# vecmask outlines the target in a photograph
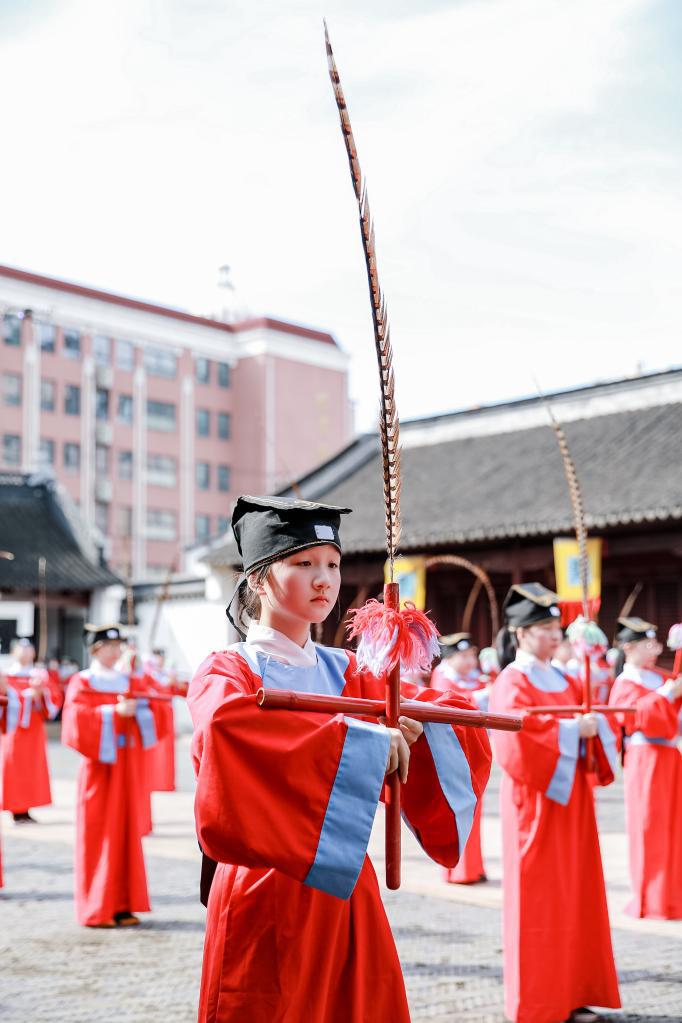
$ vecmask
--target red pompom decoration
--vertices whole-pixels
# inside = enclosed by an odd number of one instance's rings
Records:
[[[393,609],[373,598],[360,608],[349,612],[348,639],[359,638],[357,653],[358,666],[377,676],[389,673],[399,662],[404,673],[429,671],[434,658],[439,655],[438,630],[427,614],[419,610],[409,601],[402,610]]]

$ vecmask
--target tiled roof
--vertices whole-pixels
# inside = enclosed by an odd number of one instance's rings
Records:
[[[55,481],[45,477],[3,472],[0,476],[0,548],[13,554],[13,561],[0,556],[0,591],[17,590],[36,590],[39,584],[38,559],[43,555],[46,559],[46,588],[48,592],[86,592],[121,582],[107,567],[96,562],[75,530],[68,511],[61,500]]]
[[[557,442],[549,425],[416,446],[406,444],[402,456],[402,551],[420,551],[435,547],[570,533],[572,525],[567,489]],[[640,523],[663,523],[682,519],[682,402],[576,420],[564,426],[583,492],[588,527],[597,531]],[[378,441],[374,436],[361,438],[330,462],[298,482],[303,497],[354,508],[342,526],[345,553],[380,553],[384,547],[382,488]],[[206,560],[215,565],[235,564],[237,552],[229,542],[213,549]]]

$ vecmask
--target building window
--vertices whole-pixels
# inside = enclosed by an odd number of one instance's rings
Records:
[[[81,391],[80,386],[71,384],[65,385],[64,400],[64,413],[72,415],[80,415],[80,399]]]
[[[40,398],[41,410],[51,412],[55,410],[55,404],[56,386],[54,380],[45,379],[41,379],[41,385]]]
[[[220,536],[227,532],[230,526],[230,518],[227,516],[218,516],[216,522],[217,520],[217,535]]]
[[[197,430],[197,435],[201,437],[206,437],[210,435],[210,411],[205,409],[198,409],[196,414]]]
[[[174,432],[176,428],[176,406],[172,403],[151,400],[147,400],[147,428],[167,432]]]
[[[109,416],[109,403],[110,393],[108,390],[101,388],[96,388],[96,420],[108,420]]]
[[[96,335],[93,339],[93,351],[95,362],[102,365],[109,365],[111,358],[111,347],[109,338],[101,335]]]
[[[3,460],[6,465],[13,466],[19,466],[21,462],[21,439],[19,435],[5,434],[3,437]]]
[[[196,485],[199,490],[208,490],[210,487],[210,467],[209,463],[203,462],[196,462]]]
[[[144,367],[149,374],[169,378],[175,378],[176,374],[177,359],[173,352],[165,349],[149,347],[144,349],[143,356]]]
[[[229,413],[222,413],[218,413],[218,435],[220,439],[230,439],[231,431],[231,417]]]
[[[21,319],[17,314],[11,313],[6,313],[3,318],[3,323],[2,328],[4,343],[13,346],[19,346],[21,342]]]
[[[147,484],[168,487],[175,487],[177,484],[177,463],[175,457],[156,454],[148,454],[147,459]]]
[[[21,406],[22,388],[22,379],[20,375],[11,373],[3,373],[2,380],[3,400],[5,405],[16,406]]]
[[[81,341],[79,332],[75,330],[64,330],[63,348],[65,356],[75,359],[79,359],[81,355]]]
[[[221,388],[229,388],[231,381],[230,366],[226,363],[218,363],[218,383]]]
[[[148,539],[167,540],[176,540],[176,519],[175,512],[168,510],[150,508],[147,510],[146,521],[146,535]]]
[[[134,347],[132,343],[126,340],[119,339],[116,343],[116,362],[119,369],[126,371],[132,371],[134,368]]]
[[[109,504],[99,502],[95,502],[95,522],[96,526],[102,534],[106,536],[109,530]]]
[[[64,468],[70,471],[78,471],[80,468],[80,444],[68,442],[64,444],[63,454],[64,456]]]
[[[195,367],[196,371],[196,379],[198,383],[205,384],[210,384],[210,361],[202,356],[196,359]]]
[[[130,425],[133,421],[133,399],[131,395],[119,394],[118,396],[117,417],[119,422]]]
[[[96,471],[99,476],[106,477],[109,475],[109,448],[102,445],[96,445],[95,458]]]
[[[202,541],[208,540],[210,536],[210,516],[203,514],[197,514],[195,520],[196,539]]]
[[[218,478],[218,490],[225,492],[229,492],[231,483],[230,476],[230,467],[226,465],[219,465],[217,470]]]
[[[132,451],[119,451],[118,456],[118,478],[124,480],[128,480],[132,479],[133,471],[133,455]]]
[[[116,510],[116,532],[119,537],[127,538],[132,535],[132,507],[119,506]]]
[[[55,443],[53,439],[41,438],[39,448],[40,464],[42,468],[50,467],[54,466],[55,458]]]
[[[35,333],[36,339],[42,352],[50,353],[54,353],[56,349],[56,325],[45,321],[35,321]]]

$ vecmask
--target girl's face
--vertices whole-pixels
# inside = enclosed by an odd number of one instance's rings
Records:
[[[563,638],[560,625],[552,621],[548,621],[517,630],[519,648],[543,661],[548,661],[552,659]]]
[[[94,655],[96,656],[102,666],[109,669],[113,669],[121,654],[122,646],[119,640],[103,642]]]
[[[473,671],[478,667],[478,657],[476,648],[471,647],[461,651],[457,651],[448,658],[448,662],[451,666],[459,675],[464,676]]]
[[[326,544],[306,549],[274,563],[263,583],[257,586],[257,592],[261,600],[261,622],[283,631],[282,624],[287,623],[295,627],[320,623],[326,619],[336,603],[340,588],[340,552],[332,545]]]
[[[626,657],[626,662],[633,664],[635,667],[646,670],[651,669],[655,666],[656,661],[662,650],[662,646],[656,637],[624,644],[624,649]]]

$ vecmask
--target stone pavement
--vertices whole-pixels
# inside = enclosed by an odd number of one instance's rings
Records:
[[[78,757],[54,742],[50,743],[55,805],[35,812],[41,824],[17,828],[2,814],[6,888],[0,895],[0,1022],[9,1023],[188,1023],[195,1019],[205,914],[197,899],[198,856],[192,826],[192,782],[187,753],[188,742],[185,736],[178,741],[179,792],[154,795],[155,834],[145,840],[153,910],[138,930],[105,932],[76,927],[72,901],[72,850],[74,783]],[[471,887],[442,885],[437,867],[426,860],[406,832],[403,890],[384,895],[403,966],[414,1023],[503,1023],[501,975],[499,834],[494,777],[487,803],[484,836],[490,883]],[[600,819],[624,1011],[604,1019],[646,1023],[682,1022],[682,922],[632,921],[621,913],[627,894],[621,784],[600,794]],[[383,821],[379,820],[372,842],[372,856],[380,874]]]

